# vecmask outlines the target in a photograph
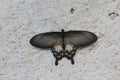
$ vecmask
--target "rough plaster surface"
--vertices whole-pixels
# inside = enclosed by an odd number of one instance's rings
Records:
[[[119,17],[120,11],[120,0],[0,0],[0,80],[120,80],[120,15]],[[63,59],[60,61],[58,66],[55,66],[54,63],[55,60],[50,50],[42,50],[34,47],[29,44],[29,42],[30,38],[39,33],[50,31],[60,31],[63,27],[66,31],[71,30],[87,30],[93,32],[97,34],[99,38],[97,42],[94,44],[82,49],[77,50],[76,56],[74,57],[75,61],[75,65],[71,65],[70,61],[66,59]],[[73,8],[74,9],[73,14],[69,13],[71,8]],[[108,14],[112,12],[116,12],[110,15]]]

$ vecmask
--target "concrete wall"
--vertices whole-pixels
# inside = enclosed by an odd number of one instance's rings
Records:
[[[0,80],[120,80],[120,15],[120,0],[0,0]],[[30,45],[29,42],[30,38],[37,34],[44,32],[53,31],[60,31],[63,27],[66,31],[71,30],[85,30],[93,32],[99,37],[98,41],[94,44],[82,49],[78,49],[74,58],[75,60],[75,65],[71,65],[70,61],[66,59],[63,59],[60,61],[58,66],[55,66],[54,63],[55,60],[50,50],[44,50],[36,48]],[[70,11],[72,7],[74,9],[72,14]]]

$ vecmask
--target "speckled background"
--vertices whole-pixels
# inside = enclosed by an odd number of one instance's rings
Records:
[[[120,80],[120,0],[0,0],[0,80]],[[60,61],[58,66],[55,66],[54,63],[55,60],[50,50],[44,50],[36,48],[30,45],[29,42],[30,38],[37,34],[44,32],[53,31],[60,31],[63,27],[66,31],[71,30],[85,30],[93,32],[99,37],[98,41],[94,44],[82,49],[78,49],[76,54],[74,58],[75,60],[75,65],[71,65],[70,61],[66,59],[63,59]],[[72,14],[69,12],[72,7],[74,10]]]

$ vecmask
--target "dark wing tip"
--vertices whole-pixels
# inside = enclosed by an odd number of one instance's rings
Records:
[[[33,45],[33,37],[32,37],[29,42],[30,42],[31,45]]]
[[[85,45],[89,45],[96,42],[98,39],[97,35],[91,32],[87,32],[86,31],[86,35],[88,33],[88,36],[85,37],[88,37],[89,41],[88,39],[88,44]]]
[[[46,44],[44,41],[46,40],[42,41],[44,40],[41,40],[42,36],[43,35],[39,34],[35,36],[33,36],[30,40],[30,44],[35,47],[41,48],[45,49],[43,48],[50,48],[49,44],[48,46],[46,41]]]
[[[29,41],[32,46],[39,47],[35,44],[34,39],[36,36],[33,37],[29,40],[31,41]]]
[[[98,39],[97,35],[93,33],[92,32],[94,40],[92,41],[96,42]]]
[[[44,44],[43,41],[41,41],[43,34],[39,34],[34,36],[30,39],[30,44],[35,47],[43,48],[47,48],[48,47],[44,47],[45,42]]]

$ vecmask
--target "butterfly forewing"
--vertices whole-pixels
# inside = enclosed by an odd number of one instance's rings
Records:
[[[47,32],[49,33],[45,33],[39,34],[33,37],[30,41],[30,43],[34,46],[41,48],[51,48],[55,46],[53,45],[62,44],[62,38],[60,32]]]
[[[96,42],[97,38],[97,37],[94,33],[86,31],[69,31],[65,33],[64,41],[65,45],[69,44],[73,45],[77,47],[86,46],[92,43]]]

